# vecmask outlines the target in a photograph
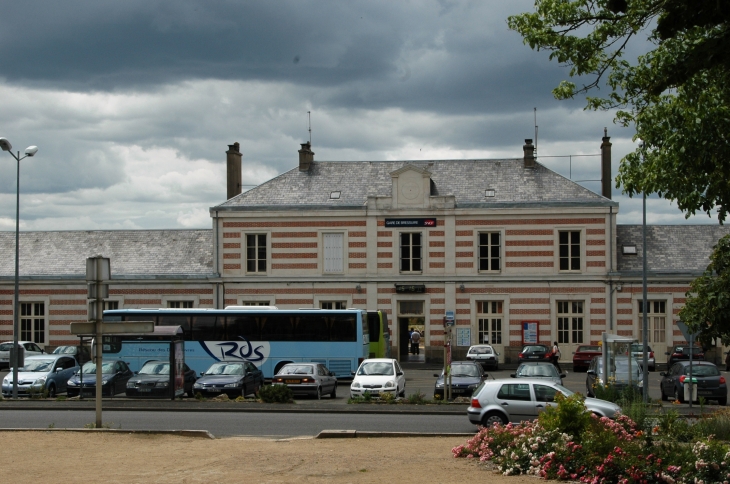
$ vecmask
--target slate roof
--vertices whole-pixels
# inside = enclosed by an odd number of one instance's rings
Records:
[[[522,159],[503,159],[497,160],[377,161],[333,162],[315,161],[309,171],[299,171],[298,167],[282,174],[211,209],[214,210],[239,210],[271,208],[282,209],[330,209],[364,207],[369,196],[392,197],[392,184],[391,173],[409,164],[431,172],[432,194],[442,196],[454,196],[458,207],[478,207],[491,208],[510,207],[528,204],[553,204],[619,206],[615,202],[577,184],[538,163],[534,169],[526,168]],[[341,199],[334,201],[329,199],[331,191],[341,191]],[[495,197],[485,197],[485,189],[494,189]]]
[[[730,227],[717,225],[647,225],[647,271],[655,273],[690,273],[697,276],[702,273],[710,263],[709,257],[714,246],[721,237],[730,234]],[[642,225],[617,225],[617,269],[624,275],[634,275],[641,274],[643,261]],[[624,255],[622,249],[623,245],[636,245],[637,255]]]
[[[24,278],[29,276],[48,277],[85,277],[85,258],[100,255],[110,258],[112,277],[135,276],[199,277],[213,275],[213,230],[111,230],[107,231],[58,231],[20,232],[20,276]],[[14,277],[15,251],[15,232],[0,232],[0,277]]]

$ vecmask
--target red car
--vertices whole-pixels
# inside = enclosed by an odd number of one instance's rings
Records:
[[[581,370],[587,371],[590,363],[593,358],[602,354],[601,346],[595,345],[581,345],[575,350],[573,358],[573,371],[577,372]]]

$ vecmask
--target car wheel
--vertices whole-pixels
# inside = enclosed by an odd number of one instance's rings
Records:
[[[330,396],[331,399],[336,398],[337,385],[337,381],[336,383],[335,381],[332,391],[329,396]]]
[[[489,428],[495,424],[506,425],[507,421],[503,414],[496,412],[487,412],[482,419],[482,426]]]
[[[321,400],[322,396],[322,390],[321,386],[319,386],[317,387],[316,398],[319,400]]]
[[[398,395],[399,396],[403,398],[405,398],[405,384],[402,390]]]
[[[54,384],[50,384],[48,388],[48,397],[51,398],[55,398],[56,396],[56,388]]]
[[[573,367],[573,372],[576,373],[578,372],[578,367],[574,366]]]
[[[247,393],[248,394],[246,385],[244,384],[242,388],[242,391],[241,396],[244,398],[246,398]]]
[[[669,397],[668,396],[664,394],[663,388],[662,388],[660,384],[660,388],[661,400],[664,401],[668,401]]]
[[[108,395],[110,397],[114,397],[115,395],[115,388],[113,383],[110,383],[110,385]]]
[[[684,403],[684,400],[683,395],[676,387],[675,389],[674,396],[675,400],[681,402],[679,403]]]
[[[498,371],[499,369],[499,365],[497,362],[494,367],[494,371]]]

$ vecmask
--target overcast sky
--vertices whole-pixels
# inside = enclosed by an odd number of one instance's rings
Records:
[[[632,131],[614,125],[612,113],[583,111],[584,100],[556,101],[550,92],[567,74],[567,69],[523,45],[521,37],[506,28],[507,15],[532,10],[532,0],[435,1],[312,1],[108,0],[49,2],[45,0],[24,0],[20,2],[2,1],[0,20],[0,134],[22,153],[29,144],[40,147],[37,156],[21,161],[21,230],[210,228],[209,208],[226,200],[225,151],[234,141],[242,144],[244,184],[256,185],[298,165],[298,146],[309,138],[307,111],[311,111],[312,142],[316,160],[326,161],[521,157],[524,138],[534,138],[534,107],[537,111],[539,161],[572,180],[594,180],[600,178],[600,157],[566,157],[598,153],[605,126],[613,144],[613,174],[620,158],[633,149]],[[0,154],[0,231],[15,229],[16,162],[10,155]],[[665,200],[648,200],[648,223],[717,223],[705,215],[688,219]],[[619,223],[641,223],[641,200],[623,197],[618,189],[613,196],[620,204]],[[581,182],[585,187],[601,192],[599,182]]]

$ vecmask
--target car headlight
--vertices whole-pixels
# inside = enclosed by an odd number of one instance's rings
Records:
[[[444,386],[444,384],[442,383],[436,383],[436,388],[443,388]]]
[[[9,384],[10,382],[8,378],[4,378],[3,380],[3,384]]]
[[[230,388],[239,387],[240,385],[240,381],[236,382],[224,385],[224,388]]]
[[[128,381],[126,385],[126,388],[135,388],[136,384],[136,383],[132,381]]]
[[[391,381],[387,381],[384,386],[386,387],[384,388],[390,388],[395,387],[395,381],[393,380],[389,380]]]
[[[194,383],[193,388],[195,388],[199,389],[203,388],[203,385],[199,383]]]
[[[34,385],[42,385],[46,382],[47,378],[47,376],[43,376],[35,380]]]
[[[67,382],[67,386],[72,387],[73,387],[77,386],[77,384],[74,380],[70,380]]]
[[[351,384],[351,388],[360,388],[361,386],[360,382],[359,382],[356,381]]]
[[[157,382],[155,386],[158,387],[166,387],[170,384],[169,383],[168,381],[163,381],[165,382],[159,381],[161,382]]]

